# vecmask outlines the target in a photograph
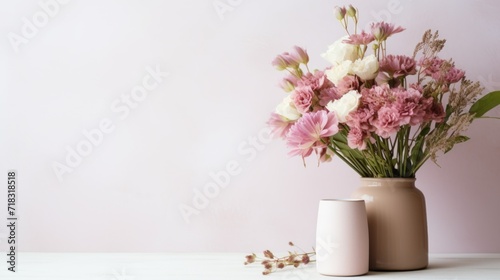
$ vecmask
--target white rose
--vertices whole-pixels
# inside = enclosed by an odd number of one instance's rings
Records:
[[[275,111],[278,114],[288,119],[289,120],[295,120],[300,119],[301,115],[297,110],[295,107],[291,98],[291,95],[287,95],[283,100],[277,107]]]
[[[359,58],[357,46],[348,44],[342,42],[350,37],[344,36],[329,46],[329,47],[325,54],[324,52],[321,56],[334,65],[340,64],[344,61],[348,60],[352,62]]]
[[[337,118],[340,123],[346,123],[346,118],[349,114],[357,109],[359,105],[359,101],[361,96],[356,90],[352,90],[344,94],[339,100],[330,101],[326,106],[327,110],[335,113]]]
[[[362,59],[357,59],[359,60],[354,61],[353,66],[352,64],[351,74],[355,74],[363,80],[370,80],[374,79],[377,75],[378,74],[379,64],[378,59],[374,56],[376,55],[369,55]]]
[[[328,79],[329,80],[336,85],[337,85],[340,80],[341,80],[351,72],[352,65],[353,65],[351,61],[347,60],[346,60],[341,63],[332,67],[332,68],[325,71],[325,73]]]

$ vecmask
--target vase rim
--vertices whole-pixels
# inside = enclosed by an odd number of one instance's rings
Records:
[[[416,178],[366,178],[364,177],[360,179],[362,186],[367,187],[415,187],[415,184]]]
[[[364,199],[348,198],[343,199],[339,198],[333,198],[331,199],[322,199],[319,201],[324,202],[363,202],[363,203],[365,202]]]
[[[359,179],[363,180],[372,181],[398,181],[396,180],[405,181],[416,181],[416,178],[412,178],[398,177],[386,177],[382,178],[372,177],[362,177]]]

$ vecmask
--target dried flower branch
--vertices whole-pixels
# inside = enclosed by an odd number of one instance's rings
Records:
[[[300,252],[294,251],[289,251],[288,255],[281,257],[277,257],[269,250],[263,251],[263,257],[258,257],[255,253],[245,256],[246,260],[243,265],[246,265],[257,262],[260,262],[264,267],[263,275],[267,275],[278,270],[278,269],[282,269],[288,266],[292,266],[296,268],[301,265],[306,265],[310,263],[316,261],[312,257],[316,255],[314,248],[312,252],[306,252],[297,246],[295,246],[293,242],[289,242],[289,245],[301,251]]]

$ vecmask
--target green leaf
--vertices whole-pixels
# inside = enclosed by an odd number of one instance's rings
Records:
[[[478,118],[482,116],[490,110],[494,108],[499,105],[500,105],[500,91],[494,91],[487,94],[478,100],[470,107],[469,112],[469,113],[474,114],[475,114],[474,118]]]
[[[454,146],[456,144],[468,141],[470,138],[466,136],[460,135],[459,136],[453,137],[451,144],[447,147],[444,151],[445,154],[451,150]]]
[[[417,137],[415,144],[411,151],[411,159],[415,166],[416,165],[417,165],[423,156],[424,155],[423,150],[424,143],[425,141],[425,137],[430,131],[430,127],[428,124],[427,126],[423,128]]]
[[[458,136],[457,136],[453,139],[455,139],[455,144],[458,143],[460,143],[470,140],[470,138],[466,136],[460,135]]]

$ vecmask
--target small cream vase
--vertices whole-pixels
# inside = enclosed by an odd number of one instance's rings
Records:
[[[367,215],[364,200],[358,199],[348,199],[344,200],[330,199],[324,199],[319,202],[319,207],[317,220],[316,243],[316,263],[317,271],[321,274],[331,276],[353,276],[367,274],[369,267],[369,241]]]

